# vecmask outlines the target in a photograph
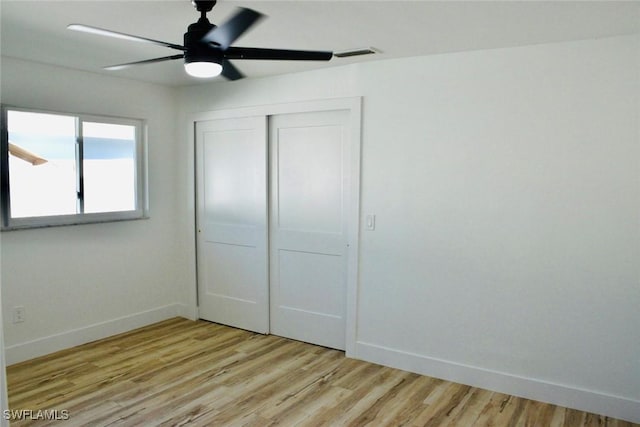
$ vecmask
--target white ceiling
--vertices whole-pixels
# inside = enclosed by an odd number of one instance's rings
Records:
[[[268,1],[221,0],[208,16],[213,23],[219,24],[232,14],[236,7],[249,7],[268,16],[233,44],[239,46],[337,51],[372,46],[380,50],[381,54],[345,59],[334,58],[329,63],[278,61],[234,61],[235,65],[250,78],[346,64],[355,62],[473,50],[606,37],[640,32],[640,1],[612,2],[585,1],[581,2],[556,1],[544,2],[519,1]],[[120,71],[103,71],[102,66],[175,54],[172,49],[86,34],[66,30],[67,24],[80,23],[180,44],[187,26],[199,17],[189,0],[137,1],[104,0],[100,1],[51,1],[1,0],[0,4],[1,26],[1,55],[175,86],[202,82],[186,75],[179,61],[142,66]]]

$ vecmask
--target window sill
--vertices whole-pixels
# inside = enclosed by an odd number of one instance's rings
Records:
[[[27,218],[21,219],[19,223],[2,227],[1,232],[6,232],[46,228],[76,226],[80,225],[101,224],[117,222],[133,221],[146,220],[150,219],[150,215],[145,214],[141,216],[121,217],[115,217],[107,218],[103,214],[87,215],[70,218],[66,216],[54,217],[47,217],[47,222],[36,221],[36,218]],[[56,218],[56,221],[48,221],[52,218]],[[102,216],[101,218],[97,216]]]

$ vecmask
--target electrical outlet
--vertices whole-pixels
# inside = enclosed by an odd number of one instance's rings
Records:
[[[15,306],[13,312],[13,323],[20,323],[25,321],[26,319],[26,314],[25,307],[23,306]]]

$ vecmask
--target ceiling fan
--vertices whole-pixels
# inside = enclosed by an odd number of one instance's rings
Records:
[[[242,8],[228,20],[219,26],[211,24],[205,15],[212,10],[217,1],[204,1],[192,0],[192,3],[201,15],[200,19],[189,26],[184,36],[184,44],[180,45],[80,24],[71,24],[67,28],[71,30],[134,41],[158,45],[181,51],[181,53],[173,55],[104,67],[108,70],[117,70],[134,66],[179,59],[183,59],[186,72],[194,77],[207,78],[217,76],[221,74],[229,80],[237,80],[245,77],[229,60],[280,60],[329,61],[333,56],[333,52],[327,51],[314,51],[237,47],[230,45],[265,15],[250,9]]]

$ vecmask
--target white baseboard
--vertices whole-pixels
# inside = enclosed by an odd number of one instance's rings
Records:
[[[173,304],[94,324],[84,327],[5,347],[6,364],[10,365],[65,349],[111,336],[178,316],[191,318],[182,314],[189,314],[188,306],[181,304]]]
[[[595,392],[542,381],[530,378],[520,377],[504,373],[456,363],[358,341],[356,345],[356,358],[370,362],[472,386],[530,399],[603,415],[636,423],[640,423],[640,401]]]

